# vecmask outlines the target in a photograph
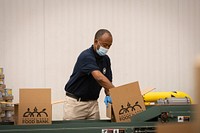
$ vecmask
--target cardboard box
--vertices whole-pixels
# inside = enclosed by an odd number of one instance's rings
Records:
[[[117,87],[110,89],[110,95],[112,99],[112,105],[110,104],[108,105],[106,114],[107,116],[107,117],[111,118],[111,121],[118,122],[129,122],[131,121],[131,117],[138,113],[142,112],[142,111],[146,110],[143,98],[140,91],[139,84],[138,82],[135,82],[131,83]]]
[[[164,124],[158,124],[156,129],[156,133],[194,133],[193,130],[193,123],[166,123]]]
[[[195,118],[194,131],[195,129],[194,133],[199,133],[200,129],[199,122],[200,124],[200,112],[199,114],[200,110],[200,55],[199,55],[196,60],[195,65],[195,72],[194,70],[195,74],[195,89],[196,99],[197,105],[195,109],[196,112],[199,112],[197,113],[195,113],[194,118]]]
[[[47,89],[41,88],[42,89],[36,88],[31,88],[29,89],[20,89],[19,92],[19,104],[15,104],[15,124],[20,125],[32,125],[51,124],[52,122],[52,114],[51,95],[51,89]]]

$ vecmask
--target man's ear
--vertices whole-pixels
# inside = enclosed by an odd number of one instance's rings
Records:
[[[98,41],[96,38],[94,41],[95,45]]]

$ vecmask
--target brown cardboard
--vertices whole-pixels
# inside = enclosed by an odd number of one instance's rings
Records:
[[[19,108],[19,104],[14,104],[14,124],[17,125],[18,123],[18,117],[19,111],[18,113]]]
[[[131,83],[117,87],[110,89],[110,95],[112,99],[112,106],[110,105],[108,106],[107,111],[107,117],[110,117],[112,121],[119,122],[129,122],[131,121],[131,117],[138,113],[142,112],[142,111],[146,110],[144,103],[143,98],[140,91],[139,84],[138,82],[135,82]],[[108,111],[111,110],[110,112]]]
[[[195,72],[194,70],[195,74],[195,90],[196,94],[197,106],[195,109],[196,112],[200,112],[200,55],[199,55],[196,60],[195,65]],[[195,114],[194,129],[193,127],[194,131],[194,133],[199,133],[200,129],[199,122],[200,124],[200,113],[195,113]]]
[[[20,125],[30,125],[51,124],[52,122],[52,115],[51,96],[51,89],[37,88],[32,88],[28,89],[20,89],[19,92],[19,102],[18,106],[16,103],[15,108],[15,124]]]
[[[193,124],[194,123],[166,123],[164,124],[160,124],[158,125],[156,131],[157,129],[156,133],[193,133],[193,128],[192,130]]]
[[[111,121],[115,122],[116,120],[115,121],[114,111],[112,105],[113,104],[108,103],[108,105],[106,109],[106,116],[109,118],[111,118]]]
[[[108,105],[106,109],[106,116],[109,118],[111,118],[111,113],[112,109],[111,105],[112,106],[109,102]]]

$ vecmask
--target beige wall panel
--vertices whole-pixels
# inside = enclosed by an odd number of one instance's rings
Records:
[[[4,51],[5,53],[5,46],[4,48],[5,44],[4,46],[5,42],[5,38],[4,40],[5,37],[4,34],[5,36],[4,32],[5,34],[5,27],[4,29],[5,24],[4,20],[5,16],[5,12],[3,11],[5,11],[4,7],[5,9],[4,5],[4,1],[2,0],[0,0],[0,32],[1,30],[0,35],[0,68],[3,67],[5,59],[4,55],[5,55]]]
[[[180,60],[179,58],[180,70],[180,89],[184,90],[190,94],[194,97],[195,96],[194,85],[194,78],[193,65],[195,60],[194,56],[195,58],[200,52],[200,1],[198,0],[190,0],[192,1],[185,0],[181,0],[179,4],[179,30],[179,51]]]
[[[44,40],[43,33],[44,35],[43,22],[43,2],[39,0],[25,1],[27,0],[3,0],[1,6],[5,9],[1,17],[3,16],[3,27],[4,31],[2,41],[3,39],[3,43],[4,49],[4,63],[3,65],[6,78],[5,80],[7,87],[13,89],[14,99],[15,102],[18,102],[18,88],[27,87],[45,87],[44,70]]]
[[[23,87],[48,87],[52,88],[52,101],[56,101],[64,98],[64,87],[70,76],[78,55],[83,50],[91,46],[96,31],[100,28],[107,28],[112,32],[114,39],[113,44],[108,53],[110,55],[113,69],[113,81],[116,86],[139,80],[141,89],[148,87],[155,87],[157,91],[170,91],[175,90],[184,91],[194,97],[194,92],[192,74],[192,62],[196,54],[200,52],[200,36],[200,13],[200,4],[198,0],[102,0],[14,0],[0,0],[0,28],[3,32],[0,33],[0,66],[5,67],[6,81],[7,86],[14,89],[15,101],[18,101],[18,88]],[[53,105],[53,120],[62,119],[63,111],[62,104]],[[105,106],[103,102],[104,94],[102,90],[99,100],[100,104],[101,118],[105,120]]]
[[[113,34],[114,40],[113,45],[109,52],[111,57],[114,77],[114,84],[119,85],[138,80],[141,84],[141,88],[152,86],[158,88],[158,91],[170,91],[175,88],[179,89],[179,80],[178,61],[179,57],[177,52],[179,47],[178,46],[178,1],[169,1],[165,2],[155,1],[105,1],[93,1],[89,0],[85,1],[77,0],[61,1],[50,0],[52,1],[45,1],[45,28],[46,72],[47,86],[54,87],[53,100],[59,99],[64,93],[63,88],[71,73],[78,54],[84,49],[90,46],[93,40],[94,34],[98,28],[109,28]],[[101,93],[100,100],[101,116],[105,118],[105,106],[103,102],[104,94]],[[63,111],[56,107],[54,112],[59,112],[55,118],[59,117],[62,112]]]

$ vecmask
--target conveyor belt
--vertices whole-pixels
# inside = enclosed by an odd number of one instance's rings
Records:
[[[87,133],[150,133],[155,132],[156,124],[159,122],[177,122],[178,115],[183,116],[188,116],[192,118],[193,110],[193,106],[191,105],[175,105],[173,106],[151,106],[147,107],[147,110],[133,117],[131,122],[122,123],[118,123],[112,122],[109,120],[90,120],[68,121],[53,121],[51,125],[11,125],[14,123],[6,123],[9,125],[0,125],[0,133],[82,133],[80,132]],[[167,113],[169,115],[168,116],[165,121],[161,119],[163,113]]]
[[[141,126],[142,125],[134,126],[130,123],[120,123],[110,122],[109,120],[105,120],[97,121],[90,120],[86,121],[55,121],[51,124],[53,125],[30,125],[26,126],[22,125],[23,126],[11,125],[1,125],[0,132],[1,133],[47,133],[45,132],[52,133],[81,133],[79,132],[88,133],[100,133],[103,131],[110,130],[110,131],[114,129],[116,130],[120,130],[121,133],[130,132],[134,132],[132,131],[136,129],[134,128],[148,128],[152,130],[153,130],[153,127],[146,124]]]

